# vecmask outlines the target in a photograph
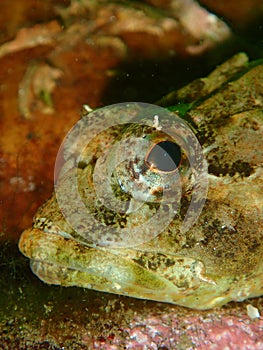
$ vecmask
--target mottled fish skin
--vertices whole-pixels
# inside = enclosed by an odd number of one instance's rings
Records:
[[[65,219],[58,205],[55,193],[35,214],[33,226],[22,233],[19,244],[20,251],[30,259],[32,271],[44,282],[66,286],[77,286],[139,298],[171,303],[197,309],[207,309],[222,305],[232,300],[239,301],[263,294],[263,86],[263,64],[259,62],[249,65],[245,54],[238,54],[218,68],[207,77],[196,81],[161,100],[167,104],[179,99],[190,106],[184,117],[194,131],[202,146],[208,166],[209,187],[203,209],[197,220],[188,231],[182,232],[180,228],[191,199],[193,188],[193,177],[184,149],[178,169],[170,169],[180,177],[181,185],[180,201],[176,203],[175,216],[168,226],[153,239],[128,248],[98,245],[92,241],[93,234],[104,234],[96,231],[96,225],[90,224],[91,235],[85,238],[74,230]],[[117,214],[97,201],[94,190],[93,174],[96,163],[105,149],[131,135],[148,137],[157,143],[166,139],[158,125],[144,127],[126,124],[114,127],[98,135],[82,154],[77,171],[79,190],[83,200],[91,213],[107,227],[130,228],[146,221],[158,211],[162,190],[165,185],[162,181],[166,179],[171,190],[176,192],[172,176],[160,177],[157,172],[151,174],[150,167],[144,168],[140,158],[134,162],[133,153],[134,148],[130,145],[132,159],[117,168],[108,181],[116,197],[131,203],[130,212],[121,211]],[[73,178],[71,161],[73,150],[65,150],[66,168],[59,190],[62,196],[67,192]],[[143,194],[133,183],[140,175],[141,171],[149,186],[141,186]],[[152,160],[155,156],[148,157],[151,147],[141,158]],[[138,206],[140,198],[148,201]],[[166,209],[172,211],[173,207],[168,203]],[[112,157],[118,157],[113,151]]]

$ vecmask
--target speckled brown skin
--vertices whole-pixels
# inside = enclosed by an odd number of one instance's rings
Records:
[[[190,190],[183,194],[179,213],[166,229],[155,239],[132,248],[118,248],[96,247],[78,236],[66,222],[57,204],[55,195],[37,211],[33,228],[28,229],[22,234],[19,245],[20,250],[31,259],[32,269],[44,282],[69,286],[74,285],[141,298],[168,302],[198,309],[205,309],[224,304],[231,300],[241,300],[263,294],[263,223],[262,219],[263,209],[263,97],[263,65],[259,63],[248,67],[246,55],[240,54],[220,67],[207,78],[196,81],[166,100],[180,96],[183,101],[193,103],[192,109],[184,116],[192,125],[203,147],[209,167],[209,188],[205,206],[195,225],[182,235],[179,229],[191,195]],[[80,188],[86,189],[86,204],[96,212],[97,208],[92,201],[92,172],[94,159],[101,146],[97,141],[86,154],[87,158],[78,170]],[[151,214],[152,206],[145,204],[141,220]],[[114,224],[120,225],[122,218],[113,217]],[[108,220],[109,211],[104,213],[104,221]],[[64,178],[71,178],[70,169]],[[136,214],[140,221],[141,211]]]

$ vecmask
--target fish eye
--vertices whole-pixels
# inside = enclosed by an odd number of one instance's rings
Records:
[[[146,162],[147,167],[164,172],[172,172],[176,170],[179,166],[181,162],[182,155],[181,153],[181,149],[179,145],[173,142],[169,141],[161,141],[153,146],[148,153],[145,159],[145,164]]]

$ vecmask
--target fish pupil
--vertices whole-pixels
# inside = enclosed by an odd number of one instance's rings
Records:
[[[176,143],[169,141],[162,141],[153,146],[153,147],[148,154],[145,160],[146,164],[151,167],[153,167],[158,170],[166,172],[170,172],[176,170],[180,164],[181,160],[181,151],[180,147]]]

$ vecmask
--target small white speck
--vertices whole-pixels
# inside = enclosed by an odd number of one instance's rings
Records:
[[[115,282],[113,286],[116,290],[120,290],[121,289],[121,285],[116,283]]]
[[[260,318],[260,314],[257,308],[250,304],[248,304],[247,307],[247,313],[248,315],[251,319]]]
[[[232,319],[231,319],[227,321],[227,325],[229,326],[233,326],[234,323]]]
[[[158,115],[154,115],[153,120],[153,127],[157,129],[157,130],[161,130],[162,128],[159,123],[159,116]]]
[[[214,15],[213,14],[209,14],[207,18],[207,19],[210,24],[214,24],[218,22],[218,18]]]
[[[93,110],[89,105],[85,104],[83,106],[83,110],[87,113],[89,113],[93,111]]]

